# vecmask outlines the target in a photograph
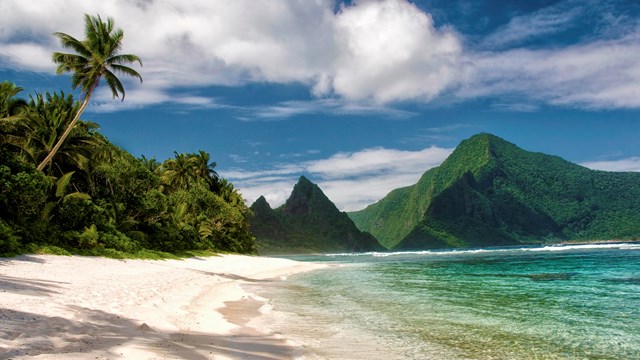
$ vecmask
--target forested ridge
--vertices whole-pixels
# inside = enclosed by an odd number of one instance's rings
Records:
[[[109,142],[98,130],[97,124],[81,120],[75,125],[68,138],[52,161],[41,171],[35,169],[73,117],[79,105],[72,97],[62,92],[30,95],[28,100],[19,97],[21,89],[8,81],[0,84],[0,218],[0,254],[23,252],[44,245],[53,245],[64,249],[86,253],[107,253],[111,250],[134,253],[147,249],[169,252],[192,250],[210,250],[254,253],[253,237],[249,228],[248,217],[250,212],[241,196],[228,181],[218,176],[214,169],[216,165],[206,152],[176,153],[174,157],[163,162],[143,157],[137,158]]]
[[[351,217],[361,230],[370,232],[389,249],[409,249],[511,245],[578,240],[640,239],[640,173],[595,171],[569,162],[556,156],[526,151],[494,135],[480,134],[462,142],[443,164],[426,172],[416,185],[393,191],[381,200],[361,211],[350,213]]]
[[[256,243],[260,254],[288,254],[342,252],[380,251],[385,250],[372,235],[358,230],[346,213],[339,211],[335,205],[326,196],[318,186],[302,175],[285,204],[273,210],[264,197],[258,198],[251,207],[254,214],[251,220],[251,226],[256,238]]]

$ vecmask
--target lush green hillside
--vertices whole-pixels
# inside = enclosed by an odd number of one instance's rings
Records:
[[[616,173],[591,170],[550,155],[525,151],[506,141],[490,134],[480,134],[462,142],[443,164],[426,172],[417,184],[391,192],[387,197],[359,212],[349,214],[361,230],[371,232],[386,248],[407,249],[501,245],[569,240],[626,239],[640,238],[640,173]]]
[[[359,231],[346,213],[339,211],[336,207],[325,195],[320,188],[302,176],[294,188],[291,195],[284,205],[276,209],[272,209],[263,196],[257,199],[251,207],[254,214],[251,223],[252,230],[256,238],[259,253],[266,254],[314,253],[356,251],[366,251],[385,250],[372,235]]]
[[[85,15],[85,40],[80,40],[63,33],[54,33],[68,53],[52,53],[58,75],[70,71],[72,88],[82,92],[81,103],[63,92],[34,93],[29,100],[17,97],[23,89],[8,81],[0,81],[0,256],[37,251],[74,252],[97,255],[150,257],[189,252],[195,250],[255,253],[254,239],[249,229],[249,211],[243,199],[230,182],[219,177],[214,169],[216,165],[204,150],[197,153],[175,153],[175,157],[160,163],[154,159],[138,158],[112,144],[97,131],[98,125],[81,119],[95,89],[101,82],[114,98],[125,99],[125,91],[119,76],[129,76],[142,81],[141,75],[128,64],[143,62],[135,54],[121,54],[123,31],[114,27],[114,19]]]
[[[114,256],[168,256],[160,253],[183,253],[195,250],[255,253],[254,240],[249,227],[249,210],[241,196],[231,183],[218,176],[214,169],[216,165],[206,152],[182,153],[161,163],[154,159],[138,158],[112,144],[98,132],[96,124],[81,120],[76,123],[60,150],[41,171],[35,166],[43,161],[57,137],[69,126],[80,105],[72,96],[61,93],[36,94],[28,101],[17,97],[21,90],[12,83],[0,82],[0,256],[43,250]]]

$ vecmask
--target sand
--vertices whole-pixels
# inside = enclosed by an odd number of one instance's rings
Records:
[[[322,265],[271,258],[226,255],[218,257],[158,261],[140,260],[118,260],[93,257],[34,255],[0,260],[0,359],[236,359],[290,359],[300,356],[301,349],[280,336],[249,327],[250,320],[259,316],[266,300],[250,292],[248,287],[282,280],[292,274],[315,269]]]

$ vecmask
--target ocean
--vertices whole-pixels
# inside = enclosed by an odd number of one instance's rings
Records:
[[[290,257],[297,260],[330,263],[328,268],[294,276],[262,288],[262,295],[270,300],[258,325],[282,336],[303,347],[305,359],[640,359],[640,243],[601,244],[386,253],[342,254]]]

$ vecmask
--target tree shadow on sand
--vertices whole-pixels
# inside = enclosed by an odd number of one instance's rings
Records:
[[[158,331],[136,321],[103,311],[76,306],[69,306],[77,320],[0,308],[0,339],[2,339],[0,350],[0,359],[7,359],[18,356],[35,356],[43,354],[62,353],[104,352],[104,356],[128,356],[115,349],[135,341],[159,355],[190,360],[210,359],[212,355],[223,355],[233,358],[268,360],[287,358],[293,358],[295,350],[283,341],[270,336],[248,331],[238,335],[219,335],[189,331],[177,333]]]
[[[6,258],[0,257],[0,266],[10,265],[8,264],[11,262],[18,261],[31,262],[38,263],[42,264],[47,262],[43,259],[38,257],[27,255],[21,255],[19,256]]]
[[[61,285],[67,284],[69,283],[62,282],[50,281],[38,279],[16,278],[8,276],[0,275],[0,292],[22,294],[20,295],[41,296],[47,296],[58,293],[57,289],[61,288]]]

